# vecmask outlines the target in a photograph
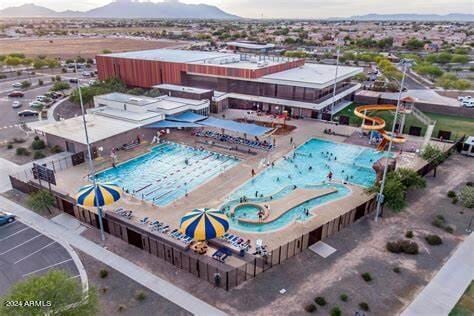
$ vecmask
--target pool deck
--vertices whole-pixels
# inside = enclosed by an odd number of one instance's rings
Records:
[[[315,198],[320,197],[337,192],[337,189],[333,188],[315,189],[309,189],[297,188],[291,192],[291,193],[280,199],[267,202],[255,203],[251,203],[259,206],[265,209],[265,205],[268,206],[269,213],[267,217],[260,221],[259,220],[247,219],[243,218],[238,220],[242,222],[259,224],[263,224],[272,222],[279,218],[293,208],[298,206],[303,203],[307,201]],[[238,204],[240,205],[235,206],[231,212],[232,213],[235,209],[237,207],[242,204]],[[247,204],[249,203],[242,203]]]
[[[139,200],[127,194],[119,201],[108,207],[109,211],[120,207],[132,210],[134,215],[132,221],[136,222],[145,217],[165,222],[174,228],[178,228],[181,217],[187,212],[196,208],[218,208],[235,189],[251,179],[252,168],[258,174],[266,169],[265,161],[276,161],[304,142],[311,138],[319,138],[342,143],[351,135],[360,129],[354,127],[337,125],[311,120],[291,120],[287,122],[297,128],[287,135],[275,135],[276,148],[270,152],[258,151],[256,156],[209,146],[202,144],[202,138],[190,136],[189,131],[173,131],[164,138],[171,141],[205,149],[216,152],[235,155],[241,159],[240,163],[189,192],[187,196],[178,199],[165,206],[160,207],[145,201]],[[372,198],[361,186],[347,185],[353,193],[340,199],[319,206],[312,211],[315,216],[303,222],[296,222],[276,232],[256,233],[233,231],[244,238],[254,240],[263,239],[270,249],[278,247],[319,226],[326,223]],[[53,189],[65,195],[74,196],[78,188],[88,183],[87,177],[88,171],[86,163],[56,173],[57,186]],[[421,165],[424,161],[414,154],[405,152],[397,157],[398,167],[409,167]],[[147,152],[155,145],[143,144],[132,151],[126,152],[122,151],[118,153],[119,163]],[[95,161],[96,171],[101,171],[111,166],[110,158],[105,156]],[[233,119],[238,117],[238,111],[228,109],[225,113],[227,119]],[[340,135],[328,135],[323,132],[328,128],[332,128]],[[96,212],[95,208],[90,210]]]

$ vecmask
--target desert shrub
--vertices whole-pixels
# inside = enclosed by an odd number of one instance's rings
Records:
[[[50,152],[54,154],[54,153],[58,153],[63,152],[63,149],[58,145],[53,145],[55,146],[51,147]]]
[[[37,150],[44,149],[46,146],[44,141],[38,138],[39,139],[34,138],[36,139],[32,142],[32,149]]]
[[[327,303],[324,297],[321,297],[319,296],[314,299],[315,303],[321,306],[325,306]]]
[[[99,272],[100,279],[101,278],[106,278],[108,275],[108,271],[105,269],[101,269]]]
[[[341,301],[346,302],[348,301],[348,295],[343,293],[343,294],[340,295],[340,297]]]
[[[33,158],[36,159],[41,159],[46,157],[46,155],[41,151],[36,151],[35,153],[34,151],[34,155]]]
[[[361,309],[364,311],[369,311],[369,307],[368,303],[364,302],[363,302],[359,303],[360,310]]]
[[[400,244],[401,244],[401,248],[404,253],[407,254],[411,254],[413,255],[418,254],[419,250],[418,244],[416,242],[407,240],[403,240]]]
[[[436,219],[438,219],[444,222],[445,222],[445,219],[443,215],[440,214],[436,216]]]
[[[405,235],[406,238],[413,238],[414,236],[414,235],[413,231],[410,230],[406,232]]]
[[[334,307],[330,310],[330,315],[333,316],[341,316],[342,314],[342,313],[339,307],[336,306]]]
[[[317,311],[317,309],[316,305],[315,305],[311,303],[312,304],[308,304],[304,306],[304,310],[309,313],[313,313]]]
[[[436,227],[441,228],[444,226],[444,221],[440,220],[439,218],[435,218],[432,222],[432,225]]]
[[[466,185],[466,186],[462,188],[460,194],[460,198],[462,202],[463,206],[467,207],[468,208],[474,208],[474,186],[470,185]]]
[[[125,304],[119,304],[118,309],[117,307],[118,312],[122,312],[126,310],[126,308],[127,308]]]
[[[456,197],[452,198],[452,202],[451,200],[452,204],[457,204],[458,200],[458,199],[459,198]]]
[[[402,249],[399,241],[389,241],[388,243],[387,241],[386,248],[387,250],[392,253],[401,253],[402,251]]]
[[[398,274],[401,273],[401,269],[398,267],[394,267],[392,270],[393,272]]]
[[[448,225],[444,227],[444,230],[447,232],[452,234],[454,232],[455,228],[453,225]]]
[[[364,281],[369,282],[373,280],[373,279],[370,273],[366,272],[364,273],[362,273],[361,276],[362,277]]]
[[[12,149],[13,148],[13,144],[9,143],[7,145],[7,149]]]
[[[442,243],[442,238],[437,235],[429,235],[425,236],[425,239],[429,245],[441,245]]]
[[[451,190],[447,192],[447,197],[452,198],[456,197],[456,192],[455,192]]]
[[[102,289],[101,287],[101,291],[104,295],[108,290],[108,287],[103,287]]]
[[[474,182],[469,181],[469,182],[466,183],[466,186],[470,187],[474,186]]]
[[[16,150],[16,155],[21,156],[29,156],[30,154],[30,153],[27,148],[23,147],[18,147]]]
[[[143,291],[141,291],[137,293],[135,297],[138,301],[142,301],[146,299],[147,296],[146,295]]]

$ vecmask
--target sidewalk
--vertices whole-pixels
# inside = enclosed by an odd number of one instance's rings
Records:
[[[459,247],[436,275],[418,295],[415,299],[401,314],[401,316],[421,316],[444,315],[448,315],[461,297],[468,286],[474,278],[474,235],[472,232]]]
[[[41,232],[44,232],[51,236],[61,236],[61,239],[83,252],[104,263],[161,296],[176,304],[182,308],[196,315],[225,315],[223,312],[170,283],[145,270],[131,262],[105,249],[91,241],[31,211],[1,196],[0,197],[0,205],[6,210],[18,216],[20,220]]]

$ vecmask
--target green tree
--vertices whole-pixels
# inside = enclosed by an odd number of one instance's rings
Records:
[[[98,311],[98,297],[95,289],[90,289],[87,296],[85,296],[80,285],[76,279],[72,279],[66,272],[58,270],[52,270],[43,275],[35,275],[14,285],[6,296],[1,298],[0,315],[8,316],[29,315],[29,316],[58,315],[78,316],[85,315],[96,315]],[[8,307],[6,301],[19,301],[23,302],[27,301],[42,302],[46,305],[49,301],[51,306],[21,306]]]
[[[431,162],[437,165],[441,163],[446,159],[446,155],[445,154],[439,147],[429,144],[424,148],[422,152],[421,157],[426,160],[426,161]]]
[[[27,80],[23,80],[25,81],[21,81],[21,87],[25,89],[26,88],[27,88],[31,86],[31,82]]]
[[[52,87],[51,86],[50,91],[61,91],[65,90],[70,89],[70,87],[69,83],[61,81],[56,81]]]
[[[35,211],[40,212],[48,211],[51,215],[52,214],[51,207],[55,206],[56,201],[54,197],[49,191],[44,190],[40,190],[38,191],[33,193],[28,197],[27,202],[28,206]]]
[[[21,64],[22,59],[18,57],[11,56],[7,56],[3,62],[7,65],[10,66],[17,66]]]
[[[414,71],[415,71],[419,74],[428,76],[432,80],[439,77],[443,75],[444,72],[438,67],[435,65],[428,63],[420,63],[413,67]]]
[[[445,64],[450,63],[452,58],[452,54],[451,54],[447,52],[441,52],[443,53],[439,53],[436,58],[436,61],[441,64]]]
[[[108,49],[103,49],[102,52],[102,54],[108,54],[112,53],[112,51]]]
[[[411,50],[418,50],[424,47],[424,42],[415,38],[410,38],[405,44],[406,48],[410,49]]]

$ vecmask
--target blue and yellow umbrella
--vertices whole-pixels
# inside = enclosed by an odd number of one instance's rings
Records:
[[[189,237],[193,238],[196,241],[203,241],[223,236],[229,228],[229,224],[227,216],[224,214],[220,213],[213,209],[196,209],[186,214],[181,220],[180,225],[180,231]]]
[[[114,184],[110,183],[101,183],[103,184],[96,183],[97,188],[94,191],[94,185],[92,184],[82,187],[76,195],[75,198],[78,204],[87,207],[100,207],[111,204],[115,202],[121,198],[122,192],[121,188]]]

